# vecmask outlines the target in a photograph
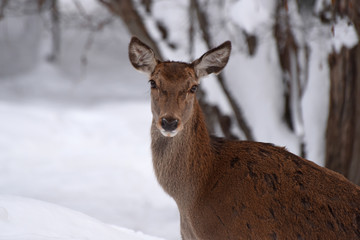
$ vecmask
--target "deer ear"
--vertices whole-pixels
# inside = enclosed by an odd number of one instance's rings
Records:
[[[203,55],[198,59],[193,62],[194,68],[198,78],[214,73],[217,74],[221,72],[221,71],[226,65],[229,59],[230,54],[231,50],[231,41],[227,41],[215,48],[210,50]]]
[[[132,38],[129,45],[129,58],[131,63],[134,67],[136,69],[150,76],[151,74],[154,70],[158,62],[152,49],[135,37],[132,37]]]

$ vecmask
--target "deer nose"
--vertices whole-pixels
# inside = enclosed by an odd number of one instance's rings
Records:
[[[162,118],[161,120],[161,124],[162,128],[166,131],[170,131],[170,132],[175,130],[178,126],[178,121],[177,119],[169,118]]]

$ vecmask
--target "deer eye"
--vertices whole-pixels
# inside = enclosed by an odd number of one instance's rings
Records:
[[[156,89],[157,87],[156,82],[153,80],[149,80],[150,86],[152,89]]]
[[[191,93],[195,93],[197,91],[198,87],[198,85],[193,85],[190,90]]]

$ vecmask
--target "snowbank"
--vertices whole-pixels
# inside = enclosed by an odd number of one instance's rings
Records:
[[[0,196],[0,239],[7,240],[46,240],[55,239],[59,240],[63,239],[70,240],[76,239],[99,240],[117,240],[121,239],[132,240],[161,240],[158,238],[147,236],[141,233],[121,228],[110,226],[79,212],[75,211],[53,204],[37,200],[8,195]]]

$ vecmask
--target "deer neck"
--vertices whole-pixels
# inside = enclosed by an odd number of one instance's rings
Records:
[[[208,133],[202,112],[197,101],[194,102],[194,113],[188,122],[184,125],[184,129],[172,138],[164,137],[155,126],[155,122],[153,121],[151,130],[152,142],[152,148],[153,162],[155,173],[160,184],[168,194],[174,198],[178,205],[185,202],[189,203],[201,193],[202,186],[207,183],[210,173],[213,168],[212,154],[210,144],[210,137]]]

